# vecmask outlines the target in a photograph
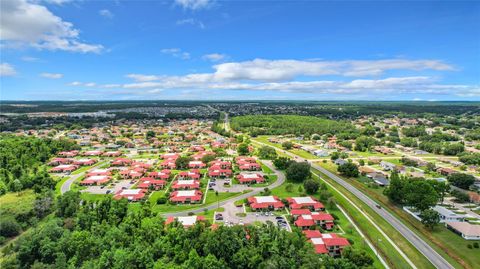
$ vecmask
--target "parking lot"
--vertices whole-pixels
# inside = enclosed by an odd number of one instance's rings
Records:
[[[85,189],[81,191],[83,192],[87,192],[93,194],[107,194],[107,192],[113,194],[117,192],[122,189],[127,189],[132,188],[130,187],[134,185],[130,180],[120,180],[116,182],[104,187],[102,186],[89,186]]]

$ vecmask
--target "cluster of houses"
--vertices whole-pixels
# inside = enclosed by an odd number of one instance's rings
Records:
[[[282,210],[288,207],[294,225],[302,230],[308,239],[315,247],[316,253],[321,254],[328,254],[332,256],[339,256],[344,248],[350,245],[349,241],[334,233],[328,232],[333,230],[335,224],[333,216],[325,212],[324,205],[311,196],[301,197],[293,197],[287,198],[284,202],[275,196],[252,196],[247,199],[248,204],[253,211],[271,211]]]

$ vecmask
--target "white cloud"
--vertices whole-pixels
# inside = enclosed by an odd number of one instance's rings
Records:
[[[211,0],[175,0],[175,3],[180,6],[184,8],[184,9],[197,10],[208,8],[213,4],[213,1]]]
[[[0,66],[0,77],[9,76],[15,76],[17,73],[14,67],[8,63],[1,63]]]
[[[177,20],[176,23],[178,25],[190,25],[197,26],[202,29],[205,29],[205,26],[202,21],[191,18],[189,18],[187,19]]]
[[[133,74],[127,74],[126,77],[129,78],[136,80],[134,81],[143,82],[152,81],[160,79],[160,77],[159,76],[151,75]]]
[[[75,81],[68,84],[70,86],[82,86],[83,84],[84,83],[77,81]]]
[[[223,54],[215,53],[211,53],[213,54],[207,54],[203,56],[202,55],[202,59],[207,60],[214,62],[217,62],[225,60],[227,57],[227,55]]]
[[[25,56],[24,56],[20,58],[22,59],[20,60],[27,62],[36,62],[40,61],[40,59],[35,57]]]
[[[181,49],[177,48],[166,48],[161,50],[162,53],[170,55],[174,57],[179,58],[185,60],[190,59],[190,53],[182,51]]]
[[[115,16],[114,15],[110,10],[106,9],[103,9],[99,11],[99,15],[100,15],[106,18],[111,19]]]
[[[97,84],[93,82],[88,82],[90,83],[85,83],[84,86],[89,87],[95,87]]]
[[[41,73],[40,76],[45,78],[54,79],[59,79],[63,77],[65,75],[58,73]]]
[[[62,5],[66,3],[72,2],[74,0],[43,0],[41,1],[47,3],[51,4]]]
[[[31,46],[39,49],[58,50],[86,53],[92,52],[97,53],[103,49],[102,45],[91,44],[83,43],[79,38],[79,30],[74,28],[72,23],[64,21],[59,17],[50,12],[47,8],[41,5],[23,0],[10,0],[8,1],[2,1],[2,7],[0,10],[0,30],[1,28],[0,37],[2,42],[6,47]]]

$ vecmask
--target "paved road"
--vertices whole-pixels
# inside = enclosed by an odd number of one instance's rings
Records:
[[[81,173],[73,175],[71,175],[69,179],[64,182],[61,187],[61,194],[63,194],[68,191],[70,190],[71,186],[78,178],[82,176],[89,171],[105,163],[106,162],[99,162],[93,166],[89,169]]]
[[[312,167],[326,175],[348,190],[359,199],[369,206],[369,207],[389,223],[426,257],[436,268],[443,269],[455,268],[450,264],[428,244],[400,221],[386,210],[377,208],[377,203],[363,193],[341,178],[322,167],[298,156],[290,152],[280,149],[276,149],[288,155],[293,156],[298,161],[307,161],[311,163]],[[254,142],[264,145],[268,144],[256,141]]]
[[[232,203],[249,197],[260,193],[265,188],[259,188],[250,192],[236,196],[226,200],[206,206],[197,208],[190,210],[179,212],[167,213],[163,215],[167,217],[172,216],[176,217],[179,216],[186,216],[189,212],[196,213],[202,213],[205,209],[212,210],[216,209],[218,206],[222,206],[228,203]],[[271,189],[279,186],[283,184],[285,180],[284,174],[276,170],[271,162],[272,161],[262,161],[266,166],[273,170],[278,177],[276,181],[267,187]]]

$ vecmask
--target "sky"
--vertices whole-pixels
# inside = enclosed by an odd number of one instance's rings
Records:
[[[480,101],[480,1],[226,1],[204,0],[140,1],[36,0],[0,0],[0,100],[365,100]]]

